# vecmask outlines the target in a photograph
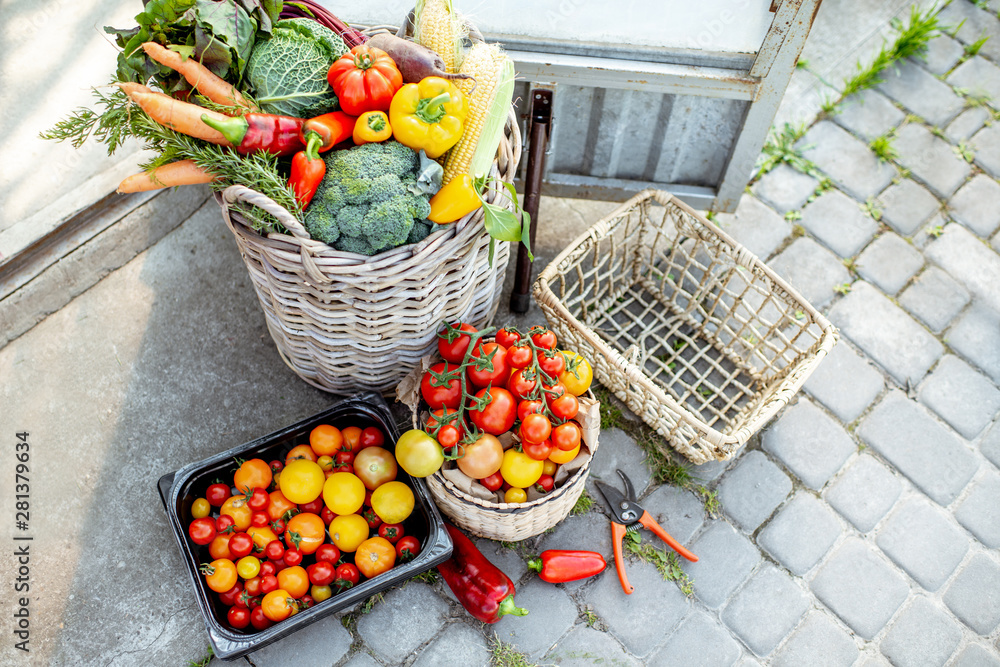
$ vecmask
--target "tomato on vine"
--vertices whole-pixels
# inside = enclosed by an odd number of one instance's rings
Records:
[[[513,345],[521,340],[520,334],[515,330],[506,327],[498,330],[495,336],[495,339],[498,344],[506,348],[510,348]]]
[[[479,390],[475,395],[477,406],[469,411],[470,419],[481,430],[489,434],[497,436],[507,432],[513,425],[516,418],[516,402],[512,392],[502,388],[494,387]]]
[[[461,323],[456,325],[447,325],[445,329],[438,333],[438,349],[441,356],[446,361],[459,365],[463,361],[472,339],[467,333],[478,333],[477,329],[469,324]]]
[[[566,361],[562,354],[549,350],[544,350],[538,354],[538,363],[542,371],[551,377],[558,378],[566,369]]]
[[[424,400],[432,409],[448,408],[456,409],[460,406],[462,397],[461,369],[457,366],[444,361],[432,365],[424,375],[421,382],[421,393]]]
[[[548,417],[541,414],[534,413],[526,415],[522,421],[519,431],[523,442],[540,443],[548,439],[552,431],[552,425]],[[541,460],[548,457],[540,457]]]
[[[533,351],[529,345],[521,343],[515,343],[513,346],[508,348],[507,355],[507,363],[513,369],[524,369],[531,365],[534,355]]]
[[[507,388],[519,402],[525,400],[534,392],[537,385],[537,378],[535,372],[530,369],[518,369],[512,373],[507,383]]]
[[[567,393],[557,398],[553,399],[549,405],[550,409],[555,417],[559,420],[570,420],[575,418],[579,411],[579,401],[576,396],[567,391]]]
[[[527,441],[522,442],[522,446],[523,452],[536,461],[545,461],[550,456],[554,449],[554,446],[550,440],[545,440],[539,443],[535,443]]]
[[[557,342],[556,334],[547,328],[538,326],[533,326],[529,331],[530,338],[537,347],[549,350],[554,350]]]
[[[486,387],[492,384],[502,384],[506,381],[509,371],[506,348],[494,342],[482,343],[481,341],[476,344],[467,370],[469,379],[475,387]]]
[[[582,440],[582,432],[579,426],[574,422],[570,421],[557,426],[552,430],[551,439],[556,448],[563,451],[568,451],[579,448]]]
[[[565,358],[567,366],[566,370],[561,374],[559,379],[566,387],[569,392],[577,396],[581,395],[587,391],[591,384],[593,379],[593,369],[590,363],[583,357],[574,351],[566,350],[562,350],[561,354]]]

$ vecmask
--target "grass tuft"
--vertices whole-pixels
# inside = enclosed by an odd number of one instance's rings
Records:
[[[781,129],[772,128],[758,161],[755,179],[761,177],[779,164],[785,163],[799,171],[810,174],[816,174],[816,168],[811,162],[803,157],[801,150],[795,145],[806,133],[806,126],[802,124],[795,126],[789,123],[785,123]]]
[[[214,656],[214,652],[211,646],[208,646],[206,655],[199,660],[195,661],[193,660],[189,661],[189,667],[207,667],[211,661]]]
[[[585,514],[591,510],[594,501],[585,488],[570,511],[570,514],[575,516]]]
[[[689,598],[693,597],[693,582],[683,570],[676,552],[654,547],[649,544],[642,543],[642,539],[638,532],[626,532],[624,540],[625,551],[641,559],[654,565],[664,580],[677,582],[683,594]]]
[[[538,667],[529,662],[527,656],[523,653],[519,651],[512,645],[502,642],[495,633],[490,640],[489,651],[490,649],[490,667]]]
[[[891,131],[883,135],[874,139],[869,145],[874,154],[883,162],[891,162],[898,159],[898,153],[893,145],[895,137],[893,131]]]

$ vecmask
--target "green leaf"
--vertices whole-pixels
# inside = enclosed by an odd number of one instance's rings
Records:
[[[530,263],[534,261],[534,259],[530,245],[530,229],[531,219],[530,214],[526,211],[522,210],[522,223],[521,240],[527,252]]]
[[[486,230],[494,239],[516,243],[522,240],[522,227],[516,215],[507,209],[490,203],[484,203],[485,218],[484,222]]]

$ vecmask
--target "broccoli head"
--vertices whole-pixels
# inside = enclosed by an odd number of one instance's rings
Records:
[[[415,151],[392,140],[379,143],[370,143],[344,150],[332,151],[324,157],[328,171],[306,211],[305,225],[312,238],[325,242],[340,250],[370,255],[407,243],[420,234],[412,234],[415,222],[423,223],[430,212],[428,195],[415,194],[412,190],[418,178],[420,161]]]

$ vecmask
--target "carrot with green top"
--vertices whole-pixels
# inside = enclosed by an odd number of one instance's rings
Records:
[[[146,171],[126,177],[118,187],[117,192],[122,194],[148,191],[176,186],[206,183],[212,182],[216,178],[213,174],[196,165],[192,160],[181,160],[160,166],[151,171]]]
[[[147,42],[142,45],[145,52],[148,56],[157,62],[176,71],[184,77],[190,85],[210,100],[219,104],[240,107],[250,111],[255,110],[250,102],[246,100],[236,88],[212,72],[201,63],[191,58],[186,58],[175,51],[168,49],[155,42]]]

